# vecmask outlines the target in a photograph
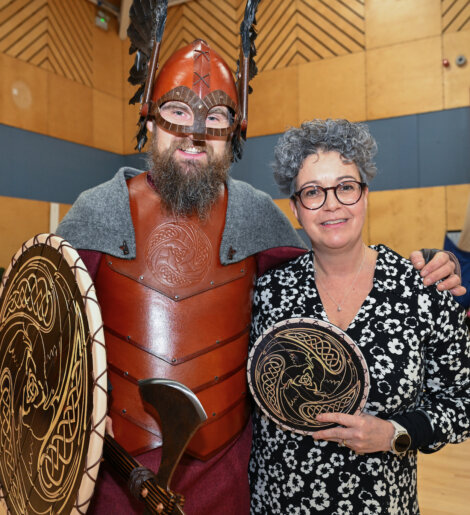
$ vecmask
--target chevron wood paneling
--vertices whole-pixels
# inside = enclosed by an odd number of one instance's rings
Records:
[[[259,55],[258,66],[261,70],[267,70],[315,61],[321,59],[339,56],[364,50],[365,44],[364,19],[364,0],[297,0],[289,2],[282,0],[272,0],[260,4],[258,16],[259,35],[257,41],[257,46]]]
[[[3,0],[0,4],[0,52],[88,86],[92,86],[92,34],[93,6],[85,0],[7,0]]]
[[[363,51],[365,46],[364,21],[364,0],[271,0],[260,3],[257,18],[257,26],[258,36],[256,42],[258,51],[257,64],[260,71],[277,69],[322,59]],[[204,38],[218,51],[231,67],[235,70],[239,49],[239,29],[245,4],[245,0],[195,0],[169,9],[168,17],[161,57],[163,62],[177,49],[198,37]]]
[[[224,59],[231,68],[235,71],[239,50],[239,27],[243,14],[244,0],[198,0],[178,5],[169,9],[160,59],[162,63],[178,49],[190,43],[195,39],[200,38],[205,39]]]
[[[470,0],[442,0],[442,33],[455,32],[463,30],[470,30]]]

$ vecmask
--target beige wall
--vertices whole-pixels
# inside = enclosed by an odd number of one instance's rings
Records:
[[[249,137],[282,132],[287,127],[315,117],[344,117],[354,120],[385,118],[470,105],[470,66],[456,67],[455,58],[470,51],[469,7],[467,0],[380,0],[328,2],[317,0],[269,0],[261,3],[258,15],[257,59],[260,72],[253,82],[254,93],[250,96]],[[134,153],[134,137],[139,108],[127,104],[135,89],[126,82],[133,59],[128,53],[129,42],[118,39],[116,19],[111,18],[108,33],[94,26],[95,7],[85,0],[67,0],[68,12],[61,0],[11,0],[1,3],[0,24],[0,123],[122,154]],[[460,229],[470,185],[372,193],[365,235],[366,241],[387,243],[406,256],[413,248],[441,246],[445,229]],[[238,31],[244,0],[227,0],[222,10],[217,0],[195,0],[169,9],[161,61],[196,35],[206,38],[234,68],[238,54]],[[19,245],[34,234],[49,230],[49,203],[2,197],[0,204],[0,266],[5,266]],[[286,201],[278,201],[286,213],[290,213]],[[450,61],[450,67],[442,67],[444,57]]]
[[[470,7],[467,0],[369,0],[363,3],[352,0],[325,2],[318,0],[271,0],[260,4],[258,15],[257,61],[260,72],[253,82],[254,93],[250,97],[248,136],[257,136],[282,132],[287,127],[315,117],[345,117],[355,121],[391,117],[439,110],[470,105],[470,66],[455,66],[455,57],[470,50]],[[127,104],[135,89],[126,82],[133,58],[128,55],[129,42],[118,39],[116,19],[111,18],[108,33],[94,26],[95,7],[85,0],[67,0],[69,11],[63,11],[64,3],[57,0],[10,0],[0,14],[0,122],[9,125],[118,153],[134,153],[134,135],[139,109]],[[238,52],[238,30],[244,4],[244,0],[227,0],[222,7],[217,0],[195,0],[170,8],[161,56],[162,62],[176,49],[190,42],[196,35],[206,38],[234,68]],[[59,27],[56,19],[67,20],[71,13],[74,21]],[[451,65],[446,68],[441,64],[445,57]]]

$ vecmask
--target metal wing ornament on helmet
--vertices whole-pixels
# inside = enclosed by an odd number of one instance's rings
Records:
[[[130,71],[129,82],[134,85],[139,85],[138,90],[128,103],[134,104],[139,101],[142,105],[138,125],[137,144],[136,149],[141,151],[147,140],[147,133],[146,124],[150,110],[152,88],[158,66],[159,51],[167,16],[167,0],[134,0],[130,10],[130,24],[127,32],[131,42],[129,54],[136,53],[135,61]]]

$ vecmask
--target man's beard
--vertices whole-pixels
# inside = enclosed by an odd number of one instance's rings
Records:
[[[176,150],[194,147],[199,148],[190,140],[174,141],[170,147],[162,152],[158,152],[156,139],[154,137],[148,155],[148,164],[152,180],[161,198],[162,203],[166,210],[176,216],[188,216],[196,214],[201,220],[205,220],[212,206],[220,195],[220,186],[226,182],[232,159],[230,149],[220,158],[215,157],[212,148],[206,145],[202,148],[207,154],[207,164],[200,163],[196,160],[187,160],[183,163],[175,160],[174,155]]]

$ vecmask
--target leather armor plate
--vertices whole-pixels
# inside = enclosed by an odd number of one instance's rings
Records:
[[[135,227],[137,259],[129,260],[103,255],[96,280],[96,286],[104,320],[110,381],[113,386],[111,413],[116,440],[129,452],[136,454],[158,447],[160,440],[159,427],[150,407],[142,403],[136,380],[157,377],[173,379],[186,385],[196,393],[208,416],[208,420],[192,439],[187,449],[188,453],[201,459],[208,459],[238,435],[246,424],[249,414],[245,373],[256,259],[251,257],[239,263],[226,266],[220,264],[219,251],[225,220],[227,193],[223,193],[204,223],[194,217],[177,220],[162,209],[159,198],[148,183],[145,173],[128,181],[132,219]]]

